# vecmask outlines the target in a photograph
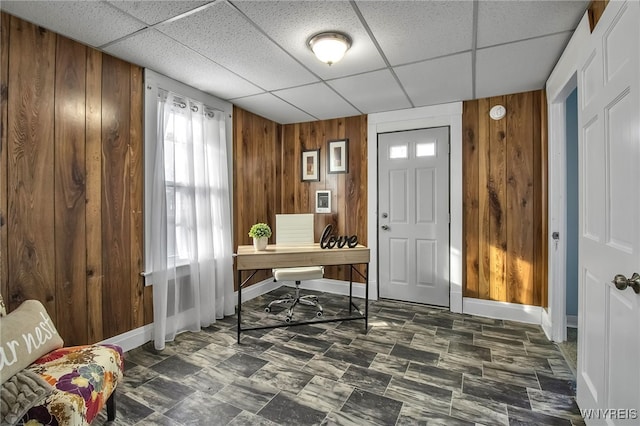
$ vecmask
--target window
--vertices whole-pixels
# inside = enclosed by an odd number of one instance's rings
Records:
[[[435,156],[436,154],[436,144],[434,141],[430,141],[432,142],[418,143],[416,145],[416,157],[422,157]]]
[[[392,146],[390,147],[389,158],[392,159],[404,159],[408,158],[408,150],[406,145],[398,145],[396,146]]]

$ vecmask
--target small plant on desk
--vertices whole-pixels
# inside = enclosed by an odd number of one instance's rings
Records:
[[[267,245],[268,239],[272,234],[271,228],[265,223],[255,223],[250,229],[248,235],[253,238],[253,243],[255,249],[260,251],[265,250]]]

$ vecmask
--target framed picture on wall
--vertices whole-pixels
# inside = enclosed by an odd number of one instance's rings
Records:
[[[301,181],[320,181],[320,176],[319,149],[315,150],[311,150],[303,151],[301,155]]]
[[[340,140],[328,141],[328,151],[327,158],[328,164],[328,173],[334,174],[337,173],[348,173],[348,139],[344,139]]]
[[[316,193],[316,208],[315,213],[331,213],[331,191],[327,190],[317,190]]]

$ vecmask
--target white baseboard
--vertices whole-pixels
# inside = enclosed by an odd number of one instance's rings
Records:
[[[541,326],[546,336],[549,340],[553,341],[553,330],[552,326],[551,317],[547,311],[548,310],[542,309],[541,318]]]
[[[566,321],[567,327],[576,328],[578,328],[578,316],[576,315],[566,315]]]
[[[99,343],[114,344],[119,345],[125,352],[136,348],[152,340],[153,340],[153,324],[149,324],[105,340]],[[349,283],[345,281],[325,279],[305,282],[301,284],[301,289],[315,290],[322,291],[327,293],[345,295],[349,295]],[[242,303],[246,302],[280,287],[284,285],[295,287],[294,282],[276,282],[269,278],[242,290]],[[353,288],[353,296],[359,298],[365,298],[365,290],[363,285],[354,283]],[[369,300],[377,300],[377,289],[369,283]],[[234,300],[237,301],[237,292],[234,292]]]
[[[463,313],[499,319],[509,320],[541,325],[542,321],[542,314],[543,308],[536,306],[526,305],[504,302],[493,301],[471,298],[463,298]]]
[[[119,345],[125,352],[136,348],[152,340],[153,338],[153,332],[154,328],[152,323],[113,337],[105,340],[99,343],[114,344]]]

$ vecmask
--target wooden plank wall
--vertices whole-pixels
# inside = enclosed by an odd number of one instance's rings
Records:
[[[274,225],[276,213],[307,213],[315,211],[315,190],[332,190],[332,214],[315,214],[315,237],[318,242],[325,225],[332,224],[339,235],[358,235],[359,241],[366,245],[367,209],[367,120],[366,115],[285,125],[278,124],[236,107],[234,107],[234,246],[252,244],[247,232],[253,223],[264,222]],[[327,174],[327,141],[349,138],[349,172],[345,174]],[[320,182],[302,182],[300,174],[301,151],[320,149]],[[332,267],[326,269],[325,277],[337,279],[348,279],[345,267]],[[265,279],[268,273],[255,277],[254,282]],[[270,242],[275,242],[275,233]]]
[[[592,0],[588,8],[588,13],[590,28],[591,32],[593,32],[605,9],[609,2],[609,0]]]
[[[6,14],[2,13],[1,41],[2,127],[0,195],[0,288],[11,310],[27,299],[38,299],[44,303],[66,345],[92,343],[126,332],[151,322],[151,291],[144,288],[139,273],[142,267],[142,69]]]
[[[547,267],[546,244],[547,225],[546,118],[546,105],[545,92],[537,91],[463,102],[463,233],[465,240],[463,257],[466,261],[464,283],[464,296],[468,297],[540,306],[546,306]],[[496,121],[489,118],[489,109],[498,104],[506,106],[507,117]]]

